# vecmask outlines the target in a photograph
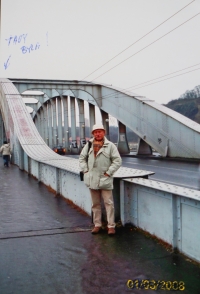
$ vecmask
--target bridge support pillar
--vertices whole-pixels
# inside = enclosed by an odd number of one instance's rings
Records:
[[[62,102],[63,100],[63,105],[64,121],[64,139],[66,151],[69,152],[69,123],[68,106],[68,96],[64,97],[63,96]]]
[[[47,145],[48,143],[48,139],[47,141],[48,133],[47,134],[48,126],[48,121],[47,108],[47,104],[43,104],[43,114],[44,112],[43,118],[43,122],[44,134],[44,138],[43,138],[46,143]]]
[[[152,154],[152,150],[151,146],[146,143],[143,139],[139,138],[138,141],[138,146],[136,154],[139,155],[150,155]]]
[[[40,109],[40,134],[43,139],[44,139],[44,111],[42,106]]]
[[[63,145],[63,137],[62,122],[62,113],[61,100],[59,96],[57,99],[57,103],[58,119],[58,145],[64,146]]]
[[[42,136],[42,117],[41,119],[42,113],[41,115],[42,110],[40,107],[40,110],[38,112],[38,117],[37,115],[38,121],[38,130],[40,134],[41,138]]]
[[[79,154],[79,149],[77,144],[76,131],[76,114],[75,103],[75,99],[74,97],[70,97],[71,114],[71,135],[72,139],[71,146],[71,153],[74,154]]]
[[[93,125],[95,124],[95,106],[89,103],[89,113],[90,127],[90,136],[91,134]]]
[[[48,113],[48,125],[47,140],[47,145],[51,148],[53,147],[52,132],[52,110],[51,103],[48,103],[47,109]]]
[[[108,113],[107,113],[102,110],[101,111],[102,119],[102,123],[106,131],[106,135],[105,133],[107,139],[110,140],[109,129],[109,117]]]
[[[84,107],[84,101],[79,99],[77,99],[77,101],[79,109],[79,121],[80,137],[80,144],[79,149],[80,153],[83,147],[84,147],[86,143],[85,132],[85,124]]]
[[[57,115],[56,102],[56,98],[55,98],[50,102],[52,102],[53,116],[53,145],[56,146],[57,146],[57,140],[58,136],[57,131]]]
[[[119,131],[118,140],[118,150],[120,154],[123,154],[130,153],[130,151],[127,138],[126,133],[126,126],[119,121],[118,122]]]

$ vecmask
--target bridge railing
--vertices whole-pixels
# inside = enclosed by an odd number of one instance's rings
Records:
[[[200,236],[199,232],[200,216],[200,191],[195,190],[146,179],[138,178],[136,179],[126,179],[121,181],[120,192],[121,202],[120,209],[122,222],[123,224],[130,223],[159,238],[184,254],[199,262],[200,260]]]

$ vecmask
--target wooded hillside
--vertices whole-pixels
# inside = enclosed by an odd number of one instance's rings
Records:
[[[172,100],[167,104],[165,104],[163,105],[169,108],[182,114],[198,123],[200,123],[200,85],[198,86],[196,86],[193,90],[187,91],[178,98],[179,99]]]

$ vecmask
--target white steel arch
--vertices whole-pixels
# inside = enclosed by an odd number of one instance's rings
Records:
[[[49,97],[53,97],[55,91],[59,93],[59,95],[69,95],[88,101],[92,104],[96,105],[101,109],[117,118],[122,123],[132,130],[145,142],[157,151],[163,156],[191,158],[200,158],[200,125],[178,113],[143,97],[139,97],[135,94],[131,92],[122,90],[109,86],[86,82],[70,81],[34,80],[22,80],[12,79],[12,81],[19,91],[21,93],[27,90],[38,90],[44,92]]]

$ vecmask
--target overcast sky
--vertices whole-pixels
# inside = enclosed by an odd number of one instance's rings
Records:
[[[92,81],[98,83],[104,83],[124,89],[131,87],[132,91],[140,95],[145,96],[161,104],[177,98],[187,90],[191,90],[200,83],[200,14],[194,16],[200,12],[200,1],[178,0],[2,0],[1,33],[1,45],[0,76],[9,78],[81,80]],[[186,74],[141,88],[136,85],[177,71],[180,71],[161,79],[171,78],[171,76],[193,71]],[[178,13],[162,25],[136,43],[135,42],[177,12]],[[92,74],[91,73],[122,51],[128,47],[130,48]],[[132,57],[116,67],[115,66],[132,55]],[[191,2],[191,4],[179,12],[178,11]]]

